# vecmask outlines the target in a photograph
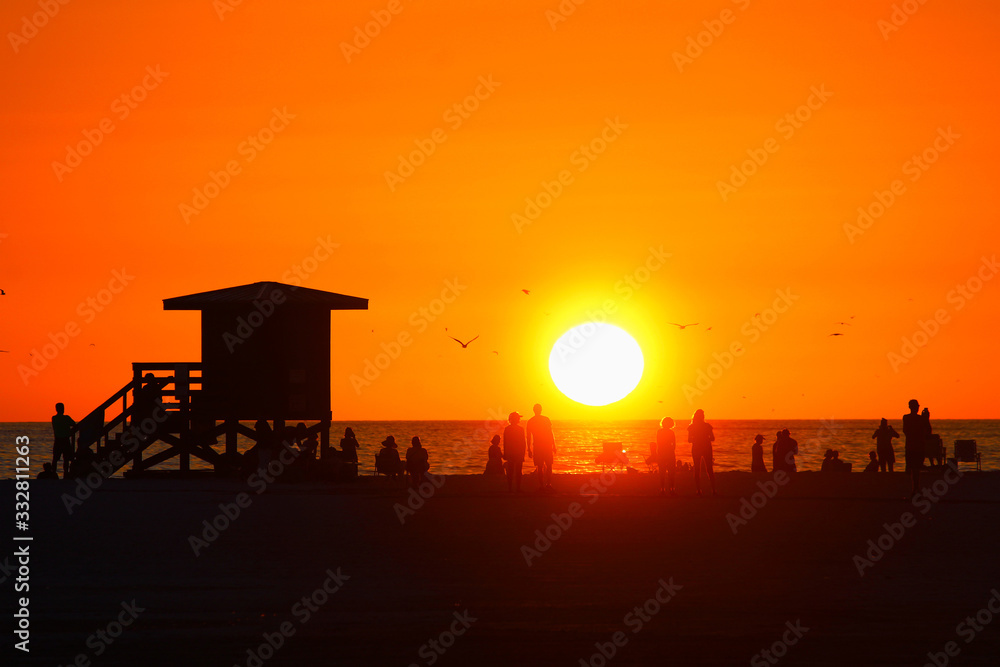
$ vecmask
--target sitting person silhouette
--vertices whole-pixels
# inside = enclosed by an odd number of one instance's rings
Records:
[[[493,435],[490,441],[490,446],[488,450],[488,459],[484,475],[504,475],[505,473],[502,450],[500,446],[501,439],[499,435]]]
[[[413,486],[417,487],[426,480],[426,474],[429,469],[428,451],[421,444],[419,437],[414,436],[411,441],[411,446],[406,453],[406,470],[410,476]]]
[[[764,460],[762,443],[765,437],[761,434],[757,434],[754,439],[754,443],[751,448],[752,459],[751,472],[756,473],[767,473],[767,471]]]
[[[828,448],[824,454],[824,458],[821,467],[821,472],[831,472],[833,469],[833,450]]]
[[[58,480],[59,478],[58,474],[55,469],[52,463],[47,462],[43,464],[43,471],[37,475],[36,479],[40,480],[47,479],[51,479]]]
[[[870,451],[869,456],[871,458],[869,462],[864,470],[865,473],[875,473],[879,472],[880,464],[877,455],[876,451]]]
[[[836,472],[850,472],[851,465],[839,458],[839,450],[832,450],[831,471]]]
[[[394,479],[401,475],[403,471],[403,465],[400,458],[394,436],[390,435],[381,443],[382,447],[377,456],[377,465],[378,471]]]
[[[95,455],[88,445],[79,444],[75,457],[74,457],[68,474],[64,475],[65,478],[78,478],[87,476],[89,473],[94,472],[93,464],[95,460]]]

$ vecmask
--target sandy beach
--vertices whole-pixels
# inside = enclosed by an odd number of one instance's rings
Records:
[[[341,486],[271,484],[261,493],[242,482],[219,480],[109,480],[68,514],[64,494],[73,492],[74,482],[33,482],[30,573],[31,647],[22,664],[177,665],[614,665],[680,664],[923,665],[935,651],[959,665],[995,664],[1000,651],[1000,619],[975,630],[958,624],[986,607],[1000,582],[996,556],[1000,540],[1000,474],[967,472],[951,484],[939,472],[924,475],[932,494],[913,504],[903,475],[800,473],[783,486],[745,472],[718,474],[719,497],[695,497],[690,479],[681,475],[678,498],[658,497],[652,475],[557,476],[554,496],[534,495],[534,478],[525,477],[525,493],[511,498],[503,481],[475,476],[441,477],[422,503],[382,478]],[[949,641],[958,658],[943,654]]]

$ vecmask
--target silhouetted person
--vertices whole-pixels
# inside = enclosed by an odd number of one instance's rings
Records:
[[[880,465],[881,465],[878,459],[876,451],[870,451],[869,455],[870,459],[864,471],[866,473],[875,473],[879,472]]]
[[[535,404],[533,408],[534,416],[527,421],[526,428],[526,444],[528,453],[534,462],[539,481],[539,491],[551,490],[552,471],[555,449],[554,439],[551,422],[548,417],[541,415],[542,408],[541,404]]]
[[[676,475],[676,436],[673,430],[674,420],[669,417],[663,417],[660,422],[660,427],[656,434],[655,450],[652,456],[658,467],[660,492],[662,494],[668,493],[672,496],[676,495],[675,487]]]
[[[888,423],[887,419],[882,418],[879,427],[874,433],[872,438],[876,440],[876,453],[879,463],[879,467],[882,472],[893,472],[895,457],[892,441],[893,438],[899,438],[899,434]]]
[[[43,471],[37,475],[36,479],[40,480],[47,479],[51,479],[58,480],[59,478],[57,473],[53,464],[47,462],[43,464]]]
[[[141,386],[133,392],[132,418],[131,425],[141,429],[143,421],[153,418],[156,409],[162,406],[162,393],[155,376],[151,373],[146,373],[141,382]]]
[[[261,419],[256,421],[254,426],[256,443],[255,447],[257,454],[257,459],[256,466],[258,471],[266,471],[268,465],[273,458],[275,435],[270,425],[266,420]]]
[[[838,450],[833,450],[832,455],[831,471],[836,472],[849,472],[851,465],[840,459],[840,454]]]
[[[520,491],[522,469],[526,448],[525,431],[519,426],[520,416],[516,411],[509,414],[509,424],[503,431],[503,457],[506,463],[509,492]]]
[[[751,472],[754,473],[767,473],[767,471],[764,460],[762,443],[765,437],[761,434],[757,434],[754,439],[754,443],[751,448],[752,459]]]
[[[64,413],[64,404],[60,402],[55,404],[56,413],[51,419],[53,431],[53,452],[52,465],[55,469],[61,456],[63,460],[63,473],[64,477],[68,474],[74,454],[74,446],[72,440],[72,430],[76,423],[73,419]]]
[[[833,450],[827,449],[824,455],[823,461],[821,465],[821,472],[831,472],[833,469]]]
[[[67,478],[82,478],[95,471],[93,464],[96,459],[95,455],[88,445],[80,444],[73,459],[72,465],[68,473],[63,476]]]
[[[911,399],[908,404],[910,412],[903,416],[903,428],[905,440],[904,450],[905,462],[905,471],[911,475],[912,483],[912,492],[916,493],[919,489],[919,473],[925,456],[927,436],[930,429],[928,419],[918,413],[920,403],[915,399]]]
[[[798,453],[798,442],[791,438],[789,430],[787,428],[777,432],[777,438],[773,446],[773,455],[772,472],[782,470],[788,473],[792,473],[796,472],[796,466],[795,457]]]
[[[345,461],[356,463],[358,462],[358,456],[357,452],[359,444],[351,427],[345,428],[345,436],[341,440],[340,445],[343,457]]]
[[[300,450],[307,459],[311,461],[316,461],[317,453],[319,446],[319,442],[316,434],[307,434],[299,445]]]
[[[930,421],[930,414],[929,409],[925,407],[921,413],[927,423],[926,448],[926,456],[929,466],[934,466],[936,461],[938,465],[944,465],[944,448],[940,436],[934,433]]]
[[[429,469],[429,462],[427,449],[422,446],[419,437],[414,436],[411,441],[411,446],[407,451],[405,456],[406,460],[406,469],[410,476],[414,486],[417,487],[426,480],[426,473]]]
[[[491,439],[488,451],[488,459],[484,475],[505,475],[505,473],[502,450],[500,446],[501,439],[499,435],[494,435]]]
[[[701,495],[700,479],[702,466],[704,462],[712,490],[712,496],[716,495],[713,466],[713,460],[712,443],[715,439],[712,426],[705,421],[704,410],[698,409],[693,415],[691,423],[688,427],[688,441],[692,446],[692,454],[696,492]]]
[[[397,445],[394,436],[390,435],[381,443],[382,447],[378,453],[379,465],[380,471],[394,479],[403,473],[403,465],[399,455]]]

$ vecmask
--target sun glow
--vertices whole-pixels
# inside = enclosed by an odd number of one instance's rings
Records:
[[[609,324],[588,322],[572,328],[558,339],[552,349],[549,359],[549,368],[552,379],[559,390],[572,400],[586,405],[601,406],[619,401],[633,391],[642,377],[644,366],[643,354],[637,342],[626,331]]]

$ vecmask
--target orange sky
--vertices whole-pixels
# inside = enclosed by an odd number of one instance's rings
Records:
[[[244,3],[222,13],[220,2],[68,2],[36,30],[25,26],[40,4],[11,0],[0,7],[3,140],[0,305],[0,421],[47,420],[57,399],[78,419],[130,378],[130,362],[199,360],[198,313],[162,311],[162,298],[286,276],[325,241],[339,246],[301,284],[370,299],[370,311],[332,313],[334,419],[490,418],[489,409],[526,411],[538,400],[552,417],[687,418],[696,406],[715,418],[897,417],[915,396],[938,418],[999,418],[994,387],[1000,368],[995,348],[1000,279],[976,283],[1000,248],[996,220],[998,4],[984,1],[927,2],[890,31],[893,2],[800,3],[789,0],[587,3],[557,22],[558,0],[515,0],[486,7],[455,1]],[[555,338],[610,300],[616,305],[609,320],[635,335],[646,356],[645,376],[636,391],[611,407],[587,408],[560,396],[548,376],[547,358]],[[350,379],[403,331],[413,340],[371,384],[355,390]],[[563,192],[529,224],[511,219],[565,170]],[[69,324],[80,330],[37,375],[24,372],[46,342]],[[898,179],[895,201],[866,229],[844,229]],[[892,357],[938,310],[943,322],[905,364]],[[236,175],[195,215],[186,206],[228,164]],[[425,329],[418,316],[455,279],[465,288]],[[385,177],[417,143],[435,148],[405,180]],[[779,289],[799,297],[763,332],[751,325],[755,312],[766,318]],[[99,314],[84,304],[107,287],[116,270],[132,276]],[[694,395],[697,378],[734,344],[744,352]],[[344,49],[374,13],[387,22],[363,49]],[[764,162],[737,188],[719,188],[751,154]],[[88,133],[101,141],[77,163],[66,151]],[[670,255],[659,270],[643,273],[651,248]],[[466,350],[447,338],[444,328],[461,339],[482,336]],[[925,151],[936,160],[923,170],[911,160]],[[968,299],[953,290],[973,279]],[[452,109],[478,91],[465,113]],[[646,279],[625,290],[626,275]],[[267,145],[245,143],[262,131]],[[669,322],[700,323],[681,332]]]

